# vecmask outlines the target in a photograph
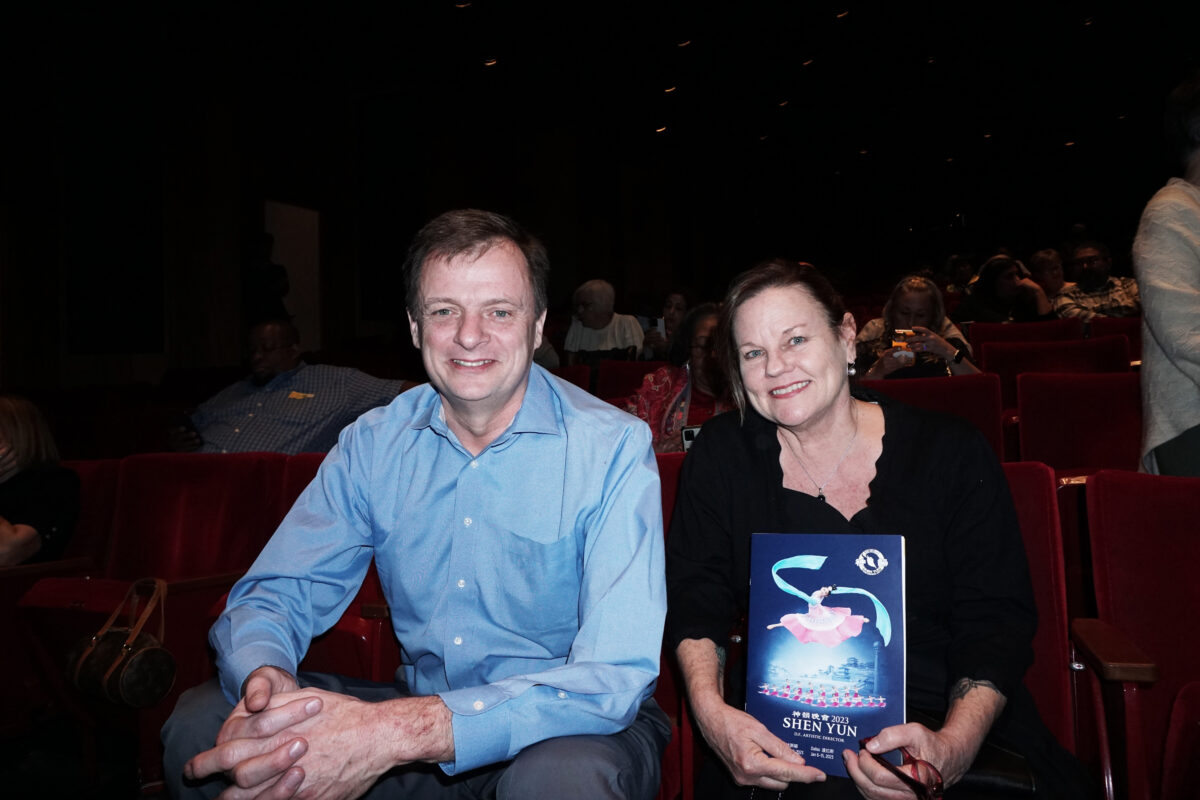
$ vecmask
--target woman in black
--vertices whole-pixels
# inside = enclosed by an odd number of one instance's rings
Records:
[[[729,679],[730,697],[724,697],[721,645],[747,608],[749,536],[755,531],[899,533],[906,536],[908,572],[908,706],[943,722],[938,730],[915,722],[882,730],[874,740],[881,753],[902,746],[939,769],[948,787],[964,777],[990,732],[998,733],[1024,755],[1042,787],[1070,797],[1077,767],[1041,724],[1020,679],[1029,664],[1036,617],[1018,525],[1003,473],[982,436],[963,422],[850,393],[848,376],[855,354],[855,325],[827,281],[809,266],[773,260],[737,278],[729,291],[723,313],[718,344],[739,409],[709,421],[685,462],[668,545],[668,631],[686,681],[694,717],[706,741],[727,770],[697,784],[714,796],[738,796],[734,783],[779,792],[793,783],[821,782],[826,778],[742,710],[744,678]],[[833,777],[812,796],[911,797],[909,791],[867,753],[843,752],[853,782]],[[798,787],[797,796],[808,796],[818,787]]]
[[[0,567],[34,561],[49,561],[60,557],[73,530],[79,513],[79,480],[75,473],[58,465],[58,452],[44,419],[36,407],[28,400],[17,395],[0,395]]]

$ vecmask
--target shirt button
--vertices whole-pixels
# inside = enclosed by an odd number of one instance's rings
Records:
[[[260,402],[261,403],[257,403],[257,407],[262,407],[262,403]]]
[[[254,413],[253,412],[249,412],[248,415],[248,417],[254,417]]]
[[[473,522],[472,518],[468,517],[464,518],[464,525],[469,527],[472,523]]]
[[[473,703],[473,708],[478,711],[482,710],[484,707],[483,701],[477,700]]]
[[[557,694],[560,699],[566,699],[567,695],[564,691],[559,691]]]
[[[466,584],[465,580],[460,578],[457,582],[458,589],[459,588],[464,588]]]
[[[235,428],[234,431],[234,433],[240,433],[240,428]]]
[[[478,468],[478,463],[476,460],[472,460],[470,463],[471,468],[476,469]]]
[[[461,636],[458,636],[454,637],[453,642],[456,645],[461,645],[463,640]]]

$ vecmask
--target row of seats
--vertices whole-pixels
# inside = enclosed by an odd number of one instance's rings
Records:
[[[1180,690],[1197,680],[1196,644],[1175,620],[1185,619],[1197,595],[1185,575],[1171,575],[1162,565],[1168,552],[1172,563],[1187,563],[1200,554],[1194,525],[1200,508],[1200,481],[1103,471],[1091,477],[1086,490],[1095,567],[1095,603],[1102,623],[1076,623],[1082,637],[1103,623],[1102,636],[1079,639],[1098,676],[1123,681],[1121,694],[1077,704],[1068,627],[1068,584],[1055,473],[1042,463],[1008,463],[1003,466],[1015,500],[1032,573],[1041,624],[1035,642],[1036,661],[1026,680],[1050,728],[1067,749],[1084,754],[1105,749],[1091,737],[1097,732],[1135,745],[1108,748],[1116,782],[1132,780],[1180,782],[1191,763],[1172,754],[1167,774],[1159,769],[1175,746],[1187,747],[1197,718],[1196,687]],[[247,565],[319,465],[321,455],[136,455],[118,462],[72,463],[83,479],[85,525],[108,530],[81,530],[69,562],[9,569],[0,581],[25,585],[21,618],[34,632],[88,630],[115,604],[132,578],[153,574],[169,580],[166,641],[180,661],[179,686],[163,705],[139,715],[143,781],[152,782],[160,756],[156,733],[180,690],[213,674],[203,636],[231,582]],[[331,633],[315,643],[303,667],[387,681],[400,659],[377,578],[372,574],[354,603]],[[675,735],[664,759],[663,798],[692,797],[696,742],[673,657],[666,651],[656,696],[672,720]],[[669,526],[683,454],[659,455],[665,525]],[[1118,730],[1107,726],[1096,701],[1139,704]],[[1167,744],[1139,732],[1131,721],[1166,726],[1173,712],[1174,738]],[[62,673],[59,664],[41,663],[39,681]],[[103,730],[94,710],[84,709],[93,730]],[[1142,767],[1119,767],[1134,756]],[[1157,681],[1148,688],[1143,681],[1157,670]],[[65,646],[72,636],[61,636],[56,646]]]

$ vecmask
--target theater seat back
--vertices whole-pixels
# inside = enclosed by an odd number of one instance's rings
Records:
[[[247,569],[277,525],[286,455],[272,453],[214,454],[155,454],[132,455],[123,460],[119,474],[113,530],[105,570],[107,577],[129,579],[154,575],[169,581],[204,577]]]

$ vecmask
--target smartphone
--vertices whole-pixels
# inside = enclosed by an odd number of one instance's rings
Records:
[[[895,329],[893,333],[892,347],[901,349],[908,350],[907,338],[914,335],[913,329]]]

